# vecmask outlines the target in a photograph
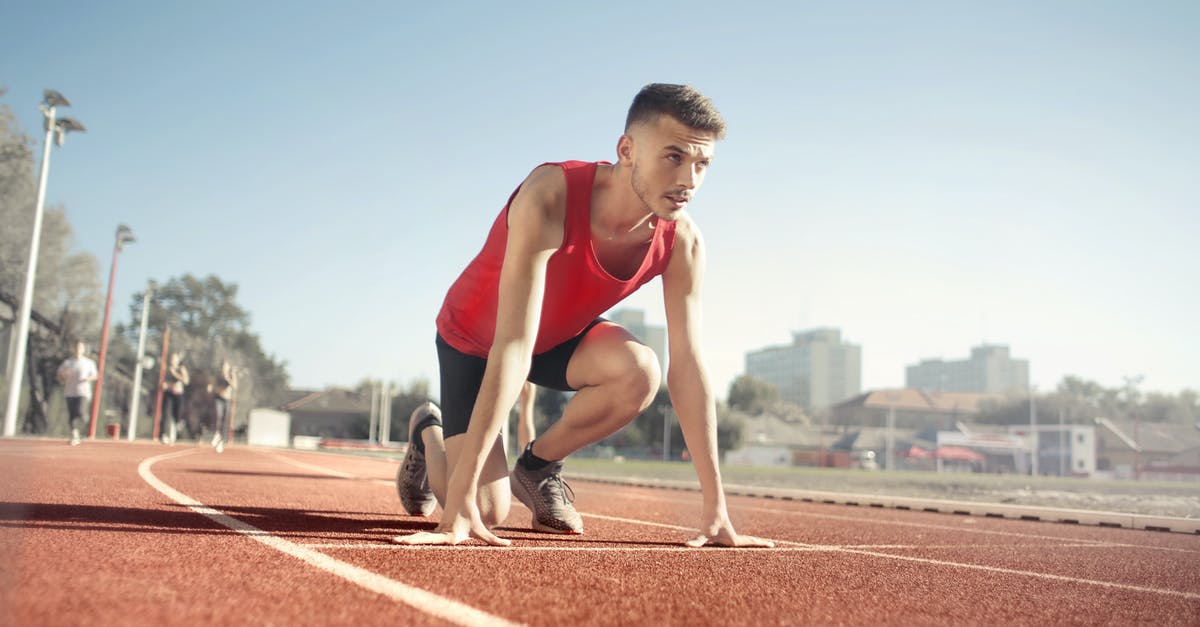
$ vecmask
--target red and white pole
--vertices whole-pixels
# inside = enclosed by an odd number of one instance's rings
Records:
[[[121,249],[121,240],[118,232],[117,241],[114,246],[105,309],[105,314],[103,320],[99,350],[98,363],[98,373],[92,402],[88,435],[89,439],[94,439],[95,435],[104,379],[105,366],[107,349],[109,328],[113,291],[118,255]]]

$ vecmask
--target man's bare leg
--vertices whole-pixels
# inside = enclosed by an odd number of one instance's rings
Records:
[[[657,359],[653,351],[639,342],[626,330],[615,324],[601,323],[593,328],[583,339],[570,360],[567,371],[567,382],[578,391],[567,405],[562,418],[533,442],[533,455],[545,460],[560,460],[583,447],[599,441],[623,428],[652,403],[662,381]]]

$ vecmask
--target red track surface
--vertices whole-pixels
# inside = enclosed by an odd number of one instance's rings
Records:
[[[565,538],[529,532],[529,513],[518,505],[500,534],[514,540],[513,547],[403,547],[389,543],[391,536],[433,527],[432,520],[402,516],[392,484],[396,463],[327,454],[232,447],[219,455],[206,447],[94,442],[71,448],[57,441],[4,440],[0,450],[0,625],[278,624],[282,625],[498,623],[561,624],[1043,624],[1200,624],[1200,536],[733,497],[729,508],[739,531],[776,540],[777,548],[760,550],[688,549],[681,545],[698,519],[698,494],[576,482],[577,507],[585,517],[586,534]]]

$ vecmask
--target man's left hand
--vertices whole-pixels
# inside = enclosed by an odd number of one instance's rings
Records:
[[[722,514],[713,517],[709,522],[701,526],[701,533],[685,543],[688,547],[696,548],[707,546],[774,548],[774,542],[766,539],[750,536],[737,534],[727,516]]]

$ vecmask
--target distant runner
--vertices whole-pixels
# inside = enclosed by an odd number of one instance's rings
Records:
[[[167,418],[167,424],[161,435],[162,443],[167,444],[173,444],[177,438],[180,418],[185,396],[186,387],[189,383],[190,379],[187,367],[182,362],[182,353],[176,352],[171,354],[169,366],[164,374],[163,390],[164,414]]]
[[[94,384],[98,377],[97,364],[86,355],[86,343],[77,340],[73,357],[64,361],[56,371],[56,377],[64,385],[64,395],[68,411],[70,434],[70,445],[75,446],[81,443],[80,423],[82,419],[83,406],[92,398]]]

